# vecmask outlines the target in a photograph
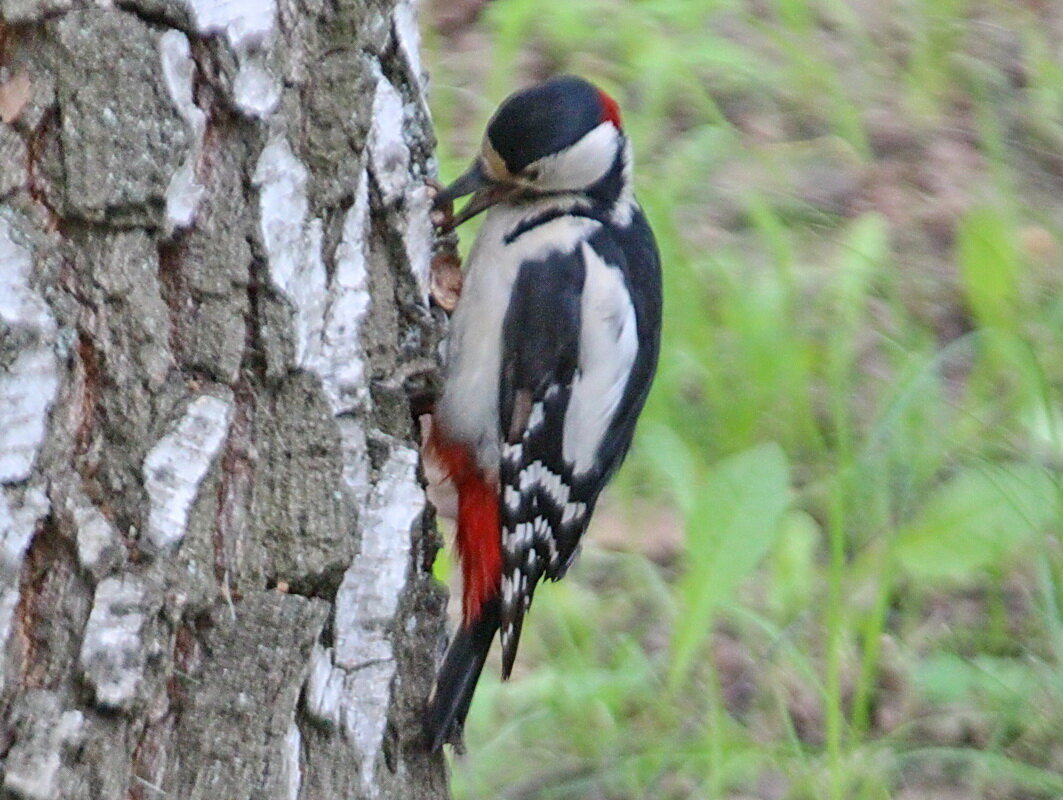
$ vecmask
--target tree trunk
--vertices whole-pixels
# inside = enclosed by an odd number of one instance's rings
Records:
[[[442,759],[425,753],[419,725],[442,633],[443,596],[427,572],[437,544],[420,484],[410,405],[410,388],[433,371],[436,325],[425,298],[432,237],[425,184],[432,145],[412,6],[405,0],[120,0],[112,7],[63,0],[0,0],[0,646],[0,796],[40,800],[436,798],[447,796]]]

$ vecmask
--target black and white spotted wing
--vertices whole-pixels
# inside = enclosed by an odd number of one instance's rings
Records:
[[[500,632],[503,657],[503,678],[509,675],[516,653],[524,615],[530,605],[537,582],[543,577],[560,579],[572,561],[601,489],[628,448],[636,414],[625,413],[633,401],[640,409],[644,395],[635,398],[626,389],[638,348],[636,317],[625,283],[622,252],[602,230],[569,253],[554,253],[541,260],[524,263],[518,273],[504,321],[500,389],[500,419],[503,442],[500,470],[502,558]],[[633,423],[616,428],[614,421],[630,417]],[[609,453],[604,462],[599,453]]]

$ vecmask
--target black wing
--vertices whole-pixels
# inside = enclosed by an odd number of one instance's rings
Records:
[[[500,390],[500,419],[503,444],[499,475],[502,558],[500,625],[504,678],[510,674],[525,613],[530,605],[536,584],[544,576],[554,580],[561,578],[573,560],[599,494],[626,454],[656,366],[660,328],[660,273],[655,244],[640,213],[628,229],[599,228],[588,240],[589,250],[578,247],[568,254],[554,253],[540,261],[524,264],[518,274],[504,321]],[[566,435],[575,446],[572,454],[582,453],[583,465],[566,459]],[[606,378],[602,397],[595,393],[596,378]],[[583,427],[589,402],[592,408],[590,431]],[[594,424],[609,420],[604,430]]]
[[[578,362],[582,295],[585,269],[579,248],[569,253],[552,253],[542,260],[525,263],[518,274],[504,321],[500,389],[500,424],[504,441],[500,466],[500,512],[502,533],[501,633],[504,677],[509,675],[516,652],[524,613],[530,604],[535,585],[546,570],[557,571],[570,559],[580,535],[561,537],[570,476],[562,455],[562,435],[565,413]]]

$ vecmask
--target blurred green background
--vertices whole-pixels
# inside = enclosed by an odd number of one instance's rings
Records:
[[[637,157],[637,192],[657,232],[665,266],[666,322],[660,371],[631,455],[603,504],[580,561],[566,580],[538,592],[513,681],[502,686],[490,661],[468,721],[468,754],[452,763],[457,798],[603,798],[926,799],[1063,797],[1063,483],[1063,2],[1041,1],[905,0],[438,0],[421,8],[442,177],[453,179],[472,157],[490,112],[509,91],[559,71],[583,74],[618,98]]]

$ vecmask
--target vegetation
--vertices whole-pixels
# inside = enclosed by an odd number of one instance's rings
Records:
[[[472,154],[490,110],[514,87],[556,71],[583,73],[618,97],[637,152],[638,194],[656,228],[666,268],[666,327],[661,369],[632,454],[571,577],[538,593],[514,681],[500,687],[490,664],[471,713],[467,756],[452,765],[458,798],[1057,798],[1063,796],[1063,265],[1063,9],[1053,2],[774,0],[506,0],[488,4],[477,23],[428,36],[443,175],[453,177]]]

